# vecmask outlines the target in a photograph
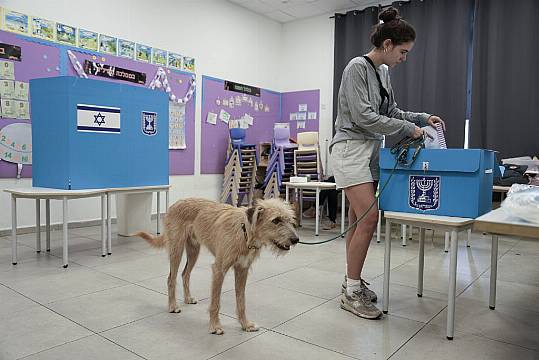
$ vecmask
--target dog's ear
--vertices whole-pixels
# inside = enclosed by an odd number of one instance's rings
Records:
[[[252,227],[253,226],[257,223],[259,215],[264,211],[264,208],[262,207],[258,204],[248,208],[246,212],[247,218]]]

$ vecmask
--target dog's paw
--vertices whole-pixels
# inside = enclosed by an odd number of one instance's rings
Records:
[[[185,304],[197,304],[197,302],[198,302],[196,298],[192,297],[189,297],[184,299]]]
[[[180,307],[176,306],[172,307],[169,308],[169,313],[180,313],[181,311]]]
[[[209,333],[210,332],[212,334],[219,335],[223,335],[224,333],[224,331],[220,325],[214,325],[216,326],[210,325]]]
[[[243,330],[247,332],[255,332],[259,330],[259,328],[255,323],[251,322],[248,322],[244,325],[242,325]]]

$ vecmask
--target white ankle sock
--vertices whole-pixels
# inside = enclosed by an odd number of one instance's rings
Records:
[[[361,281],[360,279],[356,280],[348,278],[347,279],[347,292],[348,296],[352,296],[353,292],[361,289]]]

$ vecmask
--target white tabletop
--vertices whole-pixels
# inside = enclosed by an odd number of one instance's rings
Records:
[[[284,185],[291,188],[312,189],[317,189],[315,188],[324,189],[335,189],[337,184],[328,182],[309,181],[311,182],[297,183],[287,182],[283,182]]]
[[[539,224],[535,224],[507,214],[502,208],[498,208],[487,213],[476,219],[474,223],[474,230],[489,233],[521,237],[527,237],[539,239]]]
[[[155,190],[153,191],[162,190],[166,190],[171,188],[171,185],[167,184],[165,185],[141,186],[134,187],[112,188],[107,188],[106,191],[111,192],[129,192],[146,191]]]
[[[474,223],[474,219],[470,218],[455,217],[423,214],[410,213],[398,212],[384,211],[384,217],[391,220],[418,221],[435,225],[454,226],[461,226],[470,225]]]
[[[510,186],[501,186],[493,185],[493,191],[496,192],[508,192],[510,188]]]
[[[107,189],[94,189],[74,190],[56,189],[52,188],[34,187],[28,187],[24,188],[12,188],[4,189],[4,191],[9,193],[18,197],[43,197],[41,198],[50,197],[77,197],[94,196],[106,192]]]

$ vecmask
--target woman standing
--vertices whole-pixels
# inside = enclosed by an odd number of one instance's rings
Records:
[[[352,59],[344,70],[338,96],[338,110],[335,126],[335,134],[330,145],[331,159],[337,188],[343,188],[350,203],[348,218],[351,224],[364,213],[375,200],[375,194],[379,177],[379,152],[383,136],[395,134],[417,138],[423,135],[423,131],[420,127],[440,123],[445,126],[439,117],[424,113],[405,112],[397,108],[390,81],[388,69],[406,61],[407,54],[413,47],[416,35],[414,28],[400,17],[396,8],[390,7],[380,13],[379,17],[384,23],[375,25],[370,38],[374,48],[366,55]],[[376,227],[378,218],[378,209],[375,205],[358,225],[348,232],[346,240],[347,275],[342,286],[341,308],[351,312],[358,316],[370,319],[380,318],[382,312],[373,304],[377,299],[376,293],[367,288],[367,283],[360,277],[370,242]]]

